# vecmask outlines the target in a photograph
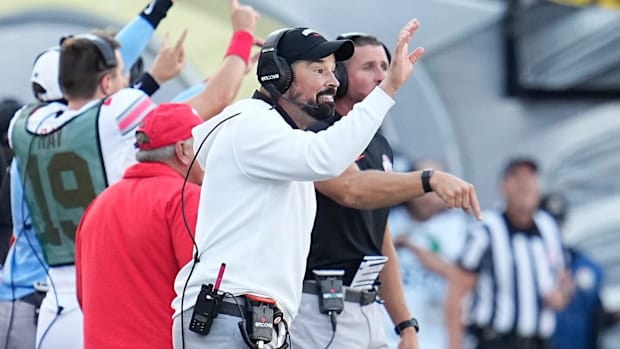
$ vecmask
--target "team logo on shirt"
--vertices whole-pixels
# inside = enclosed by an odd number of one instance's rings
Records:
[[[383,163],[383,168],[385,172],[392,172],[393,170],[393,166],[391,161],[389,157],[385,154],[382,155]]]

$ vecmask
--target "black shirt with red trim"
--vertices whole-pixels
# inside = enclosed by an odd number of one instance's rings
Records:
[[[369,210],[359,210],[343,206],[317,191],[317,212],[311,240],[311,245],[307,263],[305,280],[314,280],[313,269],[345,269],[344,286],[350,284],[364,256],[369,255],[381,255],[382,246],[386,228],[389,208]],[[375,135],[366,149],[357,159],[356,163],[360,170],[377,170],[390,171],[393,158],[393,152],[387,140],[379,131]],[[307,130],[317,132],[330,126],[341,118],[338,116],[330,120],[319,121]]]

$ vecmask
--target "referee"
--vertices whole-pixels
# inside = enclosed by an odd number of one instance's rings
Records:
[[[562,255],[562,242],[558,227],[550,216],[537,209],[540,197],[536,163],[531,159],[519,158],[509,161],[504,170],[501,188],[505,201],[505,210],[485,213],[485,222],[470,229],[460,257],[449,273],[449,289],[446,307],[451,349],[463,348],[463,317],[467,320],[469,332],[478,340],[477,348],[531,349],[550,348],[548,340],[555,328],[555,311],[564,307],[569,297],[567,284],[564,280],[564,263]],[[472,290],[471,304],[466,316],[460,316],[463,297]]]

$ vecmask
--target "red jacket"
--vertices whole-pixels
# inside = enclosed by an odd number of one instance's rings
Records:
[[[171,302],[175,295],[173,284],[178,271],[191,259],[193,244],[183,219],[181,200],[181,192],[184,180],[176,171],[161,163],[139,163],[127,169],[121,181],[108,188],[97,197],[83,215],[76,237],[77,294],[84,314],[84,348],[172,348],[172,313]],[[187,182],[184,191],[185,211],[193,235],[196,223],[200,186]]]

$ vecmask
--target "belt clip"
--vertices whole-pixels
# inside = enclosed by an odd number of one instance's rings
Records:
[[[367,305],[372,303],[376,300],[376,296],[377,294],[375,290],[362,290],[360,296],[360,304],[363,305]]]
[[[272,332],[274,328],[281,320],[281,312],[277,311],[276,303],[273,299],[247,294],[244,295],[246,303],[246,314],[238,324],[245,343],[251,348],[263,348],[265,344],[270,343],[273,337]]]
[[[319,303],[319,311],[324,314],[336,313],[339,314],[344,310],[344,295],[343,278],[345,271],[343,270],[319,270],[315,269],[313,272],[317,286]]]
[[[36,291],[41,293],[45,293],[49,291],[49,287],[47,283],[46,282],[36,281],[38,282],[34,282],[33,287]]]

